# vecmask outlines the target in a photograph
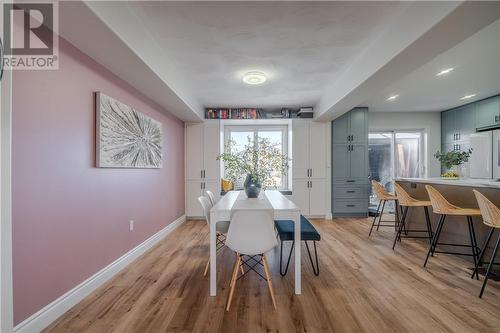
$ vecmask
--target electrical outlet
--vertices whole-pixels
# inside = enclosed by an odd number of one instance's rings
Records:
[[[129,225],[129,231],[133,231],[134,229],[134,220],[130,220]]]

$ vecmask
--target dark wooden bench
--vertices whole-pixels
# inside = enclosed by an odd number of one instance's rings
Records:
[[[280,251],[280,273],[283,277],[287,273],[294,245],[294,222],[291,220],[276,220],[274,224],[281,242]],[[319,276],[319,265],[317,252],[316,241],[320,241],[321,238],[318,232],[308,219],[301,215],[301,240],[305,242],[311,264],[315,275]],[[284,272],[282,263],[283,259],[283,241],[292,241],[292,244]],[[315,258],[315,265],[308,245],[308,240],[313,242]]]

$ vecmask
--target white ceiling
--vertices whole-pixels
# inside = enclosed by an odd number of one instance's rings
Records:
[[[376,111],[433,110],[447,107],[471,85],[479,97],[489,93],[487,86],[499,87],[492,78],[497,72],[489,69],[496,56],[482,47],[469,46],[466,51],[451,52],[439,63],[440,55],[500,18],[500,2],[420,1],[387,2],[371,1],[292,2],[238,1],[229,2],[115,1],[60,2],[60,34],[69,41],[180,119],[189,122],[202,120],[205,106],[231,107],[246,106],[272,110],[284,107],[315,106],[315,120],[329,121],[357,106],[367,105]],[[245,71],[264,71],[269,80],[261,86],[248,86],[240,80]],[[447,79],[449,84],[433,80],[436,69],[446,62],[457,68]],[[491,34],[473,43],[486,43],[489,49],[500,44],[485,41],[494,39]],[[389,94],[399,94],[400,98],[389,106],[385,100]],[[470,66],[471,58],[476,58],[475,70]]]
[[[313,3],[301,2],[201,2],[130,2],[125,5],[139,19],[132,24],[139,24],[148,31],[161,50],[161,56],[175,64],[179,72],[189,84],[190,91],[201,105],[230,107],[245,106],[269,108],[292,107],[315,105],[324,91],[326,82],[330,81],[349,65],[353,58],[363,50],[409,4],[404,2],[317,2]],[[241,81],[242,74],[253,69],[267,73],[268,81],[260,86],[248,86]]]
[[[500,19],[499,19],[454,47],[441,54],[426,64],[402,79],[378,91],[374,96],[362,104],[369,106],[370,111],[441,111],[500,93]],[[455,69],[448,74],[437,77],[436,74],[442,70],[451,67]],[[459,98],[469,94],[477,94],[474,98],[463,101]],[[390,96],[396,94],[400,96],[394,101],[385,100]]]

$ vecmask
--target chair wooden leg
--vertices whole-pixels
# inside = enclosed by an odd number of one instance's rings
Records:
[[[203,276],[205,277],[207,275],[210,263],[210,258],[209,258],[206,265]]]
[[[261,255],[262,259],[267,280],[269,289],[271,296],[274,308],[277,309],[274,293],[272,283],[269,267],[266,259],[265,255]]]
[[[237,254],[237,259],[234,267],[231,281],[230,286],[230,291],[227,303],[226,311],[229,311],[233,295],[236,284],[238,272],[238,268],[239,268],[241,262],[241,258],[239,254]]]

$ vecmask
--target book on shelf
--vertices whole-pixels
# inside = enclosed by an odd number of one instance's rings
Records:
[[[262,117],[261,110],[256,108],[207,108],[205,111],[205,118],[208,119],[258,119]]]

